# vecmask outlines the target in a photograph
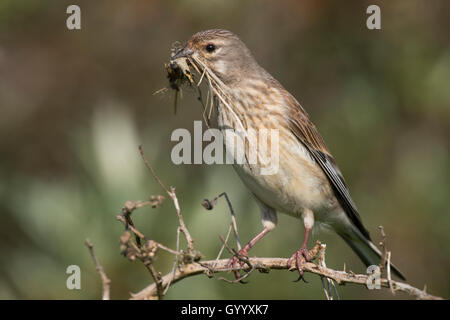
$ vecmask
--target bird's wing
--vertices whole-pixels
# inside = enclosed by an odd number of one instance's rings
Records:
[[[299,140],[309,151],[326,175],[333,188],[335,195],[349,219],[367,239],[371,239],[369,233],[363,225],[357,209],[350,195],[343,177],[332,156],[328,150],[323,140],[314,124],[310,120],[308,115],[298,102],[293,97],[289,104],[293,105],[292,110],[289,116],[289,125],[291,130]]]

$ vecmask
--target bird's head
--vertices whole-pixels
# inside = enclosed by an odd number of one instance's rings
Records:
[[[171,59],[174,60],[184,57],[190,58],[194,62],[197,60],[201,62],[219,77],[225,84],[230,85],[243,79],[251,77],[252,72],[257,72],[259,68],[250,51],[247,47],[236,35],[229,31],[220,29],[214,29],[212,30],[202,31],[195,34],[190,38],[185,47],[178,51]],[[196,64],[201,68],[203,66]]]

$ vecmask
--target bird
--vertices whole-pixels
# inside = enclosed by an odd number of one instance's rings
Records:
[[[196,33],[172,56],[171,60],[186,59],[202,73],[206,72],[210,78],[210,85],[215,89],[217,122],[220,130],[225,133],[231,129],[240,132],[250,128],[257,130],[262,128],[278,130],[278,151],[279,155],[277,171],[270,174],[261,174],[261,164],[252,164],[247,161],[233,164],[235,171],[254,197],[260,209],[263,229],[237,253],[244,257],[248,257],[249,250],[260,240],[276,227],[278,211],[302,220],[305,230],[303,241],[299,249],[292,254],[288,261],[288,265],[296,264],[301,279],[303,275],[301,267],[302,261],[311,261],[307,245],[311,230],[317,226],[334,231],[350,246],[366,266],[379,265],[382,257],[381,251],[373,244],[369,232],[365,227],[342,174],[318,130],[301,104],[273,77],[264,68],[260,66],[247,46],[237,35],[230,31],[222,29],[212,29]],[[391,269],[396,276],[404,280],[403,274],[391,262]],[[232,266],[240,261],[234,256],[229,260]],[[225,147],[231,147],[229,139],[224,139]],[[245,148],[244,153],[247,160],[250,148]]]

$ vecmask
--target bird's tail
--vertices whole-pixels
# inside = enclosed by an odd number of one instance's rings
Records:
[[[364,263],[366,266],[375,265],[379,265],[381,261],[382,252],[368,239],[358,230],[355,227],[350,229],[353,231],[349,231],[338,233],[355,252]],[[391,262],[391,270],[395,275],[403,280],[406,280],[402,273]]]

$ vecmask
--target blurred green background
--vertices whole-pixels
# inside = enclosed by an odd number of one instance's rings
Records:
[[[197,248],[208,258],[215,258],[221,244],[218,235],[226,233],[230,216],[225,201],[221,200],[213,211],[206,211],[199,205],[204,198],[212,198],[224,191],[228,193],[236,211],[241,238],[246,242],[261,229],[258,207],[230,166],[174,165],[170,159],[170,133],[177,128],[193,129],[193,120],[202,120],[195,90],[184,90],[176,116],[173,109],[173,92],[153,96],[154,91],[168,86],[164,67],[174,40],[184,42],[196,31],[214,28],[225,28],[237,33],[253,52],[258,62],[296,96],[310,114],[338,162],[365,223],[376,243],[381,239],[376,226],[384,225],[394,260],[412,284],[439,296],[450,297],[450,211],[450,138],[450,3],[446,1],[243,1],[234,0],[192,1],[41,1],[1,0],[0,5],[0,256],[0,299],[96,299],[101,297],[101,282],[83,241],[88,238],[93,242],[98,256],[112,282],[112,298],[125,299],[151,282],[150,276],[140,262],[131,263],[119,254],[118,239],[124,228],[115,218],[126,200],[143,200],[162,191],[145,169],[138,152],[138,145],[142,143],[149,160],[165,185],[175,185],[186,223],[195,239]],[[254,273],[247,285],[234,285],[200,276],[181,281],[168,291],[167,299],[197,298],[216,299],[324,299],[319,277],[306,274],[309,284],[291,282],[297,278],[294,273],[272,271],[269,275]],[[250,255],[288,257],[301,243],[304,231],[301,221],[280,214],[278,228],[256,246]],[[161,209],[142,208],[134,214],[135,225],[149,237],[175,248],[177,220],[171,201],[166,201]],[[336,234],[314,235],[327,244],[327,266],[363,273],[366,268]],[[338,288],[342,299],[409,298],[404,295],[347,285]],[[82,12],[82,30],[70,31],[66,29],[66,9],[69,4],[79,4]],[[369,31],[366,27],[366,9],[371,3],[381,6],[382,30]],[[67,290],[65,269],[71,264],[80,265],[82,274],[82,290]],[[164,274],[170,270],[173,257],[161,251],[156,265]]]

